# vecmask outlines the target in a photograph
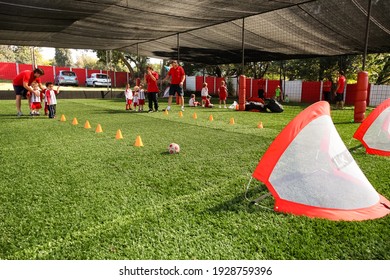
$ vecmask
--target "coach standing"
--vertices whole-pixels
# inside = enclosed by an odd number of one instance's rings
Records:
[[[42,84],[40,77],[44,75],[44,71],[40,68],[36,68],[34,71],[28,70],[26,70],[22,72],[15,77],[13,81],[13,85],[16,96],[16,102],[17,116],[22,116],[23,114],[21,111],[21,102],[22,96],[26,98],[27,94],[28,91],[33,92],[33,87],[32,89],[31,85],[33,82],[37,82],[41,90],[45,89]]]
[[[149,104],[149,113],[153,112],[153,105],[156,112],[158,111],[158,100],[157,98],[159,90],[157,83],[159,76],[157,72],[153,70],[153,69],[152,65],[148,65],[147,68],[147,72],[144,76],[145,83],[147,84],[147,88]]]
[[[169,91],[168,106],[166,109],[168,111],[170,110],[173,96],[177,93],[180,97],[181,103],[181,110],[184,111],[184,97],[183,86],[185,78],[186,78],[184,70],[181,66],[179,66],[177,61],[175,60],[171,61],[172,66],[167,75],[163,81],[168,80],[170,75],[171,78]]]

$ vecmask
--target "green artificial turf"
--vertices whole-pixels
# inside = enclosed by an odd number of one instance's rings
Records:
[[[14,101],[0,101],[0,165],[0,259],[224,259],[390,259],[390,216],[375,220],[359,222],[337,222],[283,214],[272,211],[273,198],[267,198],[260,207],[252,205],[245,198],[245,187],[264,152],[281,130],[303,108],[288,105],[282,114],[239,112],[223,109],[186,108],[183,117],[178,117],[179,107],[175,105],[168,115],[161,113],[137,113],[124,111],[124,100],[67,100],[59,99],[57,120],[43,117],[16,117]],[[335,121],[337,130],[359,165],[376,190],[390,199],[389,158],[369,155],[352,136],[359,124],[349,123],[351,111],[337,111],[340,122]],[[265,192],[265,186],[253,180],[247,196],[252,200]],[[172,142],[178,143],[182,149],[178,155],[168,155],[167,146]],[[141,136],[144,147],[133,147],[137,135]],[[124,140],[116,140],[115,135],[118,128],[122,131]],[[101,124],[104,133],[95,133],[96,124]],[[87,119],[91,124],[91,130],[82,128]],[[70,124],[75,116],[79,121],[78,127]],[[66,116],[67,122],[59,122],[62,113]],[[256,128],[259,121],[263,121],[264,129]],[[208,120],[210,113],[215,118],[212,122]],[[234,118],[235,124],[229,125],[230,118]],[[27,114],[25,100],[22,107]],[[198,119],[191,118],[196,111]]]

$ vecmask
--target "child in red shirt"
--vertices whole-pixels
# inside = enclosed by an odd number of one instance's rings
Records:
[[[226,104],[227,94],[227,88],[225,82],[226,81],[221,81],[221,85],[219,89],[218,88],[219,98],[219,108],[221,108],[221,104],[223,101],[224,105],[224,108],[227,108]]]
[[[210,100],[210,96],[207,96],[204,107],[209,108],[213,108],[214,106],[215,105],[211,104]]]

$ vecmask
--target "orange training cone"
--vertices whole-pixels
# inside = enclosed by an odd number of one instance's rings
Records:
[[[84,128],[86,129],[90,129],[91,127],[91,126],[88,120],[85,122]]]
[[[183,112],[181,111],[179,111],[179,117],[183,117]]]
[[[72,125],[78,125],[78,121],[77,118],[74,118],[72,122]]]
[[[143,147],[144,146],[142,140],[140,136],[138,135],[135,141],[134,146],[137,147]]]
[[[66,118],[64,114],[62,114],[61,117],[60,121],[62,122],[66,122]]]
[[[120,129],[118,129],[116,133],[115,139],[120,140],[118,139],[123,139],[122,133]]]
[[[165,110],[164,113],[164,115],[168,115],[168,110]]]
[[[102,128],[100,124],[98,124],[96,129],[95,132],[98,133],[102,133],[103,132]]]
[[[212,115],[209,116],[209,121],[213,121],[214,120]]]
[[[234,118],[230,118],[230,122],[229,123],[230,125],[234,125],[235,123]]]
[[[263,128],[263,123],[261,122],[259,122],[257,126],[257,128]]]
[[[193,119],[197,119],[197,115],[196,112],[195,112],[192,117]]]

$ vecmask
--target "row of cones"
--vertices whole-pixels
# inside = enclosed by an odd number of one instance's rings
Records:
[[[98,125],[95,132],[98,133],[104,132],[103,131],[100,124],[98,124]],[[90,129],[91,127],[88,120],[87,120],[83,128]],[[230,118],[229,124],[234,125],[235,123],[235,122],[234,118]],[[78,125],[78,122],[76,118],[74,118],[72,122],[73,125]],[[263,128],[263,126],[262,122],[259,122],[257,126],[257,128]],[[66,118],[63,114],[61,117],[61,121],[64,122],[66,121]],[[214,120],[212,115],[209,116],[209,121],[213,121]],[[197,115],[195,112],[193,115],[194,120],[195,119],[197,119]],[[179,117],[182,117],[183,115],[182,111],[179,112]],[[123,139],[121,138],[115,138],[118,139]],[[167,112],[169,111],[164,111]]]
[[[234,118],[230,118],[229,124],[234,126],[235,122]],[[262,122],[259,122],[257,126],[257,128],[263,128],[263,126]],[[193,119],[197,119],[198,118],[196,113],[195,112],[192,116]],[[213,115],[210,115],[208,119],[210,120],[208,121],[212,121],[214,120]],[[181,111],[179,111],[179,117],[183,117],[183,112]],[[163,112],[165,113],[163,114],[167,115],[169,114],[167,110]]]
[[[144,146],[142,140],[140,136],[138,135],[136,138],[134,145],[134,146],[138,147],[142,147]],[[116,133],[115,139],[119,140],[124,138],[120,129],[118,129]],[[103,130],[100,124],[98,124],[95,131],[97,133],[102,133],[103,131]],[[88,120],[85,121],[84,128],[87,129],[91,129],[91,126]],[[72,123],[72,125],[77,125],[79,124],[77,118],[73,118]],[[63,115],[62,114],[60,121],[62,122],[66,122],[66,117]]]
[[[264,128],[262,122],[259,122],[257,126],[257,128]],[[235,124],[234,119],[235,118],[230,118],[229,124]],[[198,116],[195,112],[192,116],[192,118],[196,120],[198,117]],[[213,115],[210,115],[209,117],[209,121],[214,121],[214,119]],[[183,117],[183,112],[181,111],[179,111],[179,116],[180,118]],[[167,115],[168,115],[168,111],[165,111],[164,114]]]

